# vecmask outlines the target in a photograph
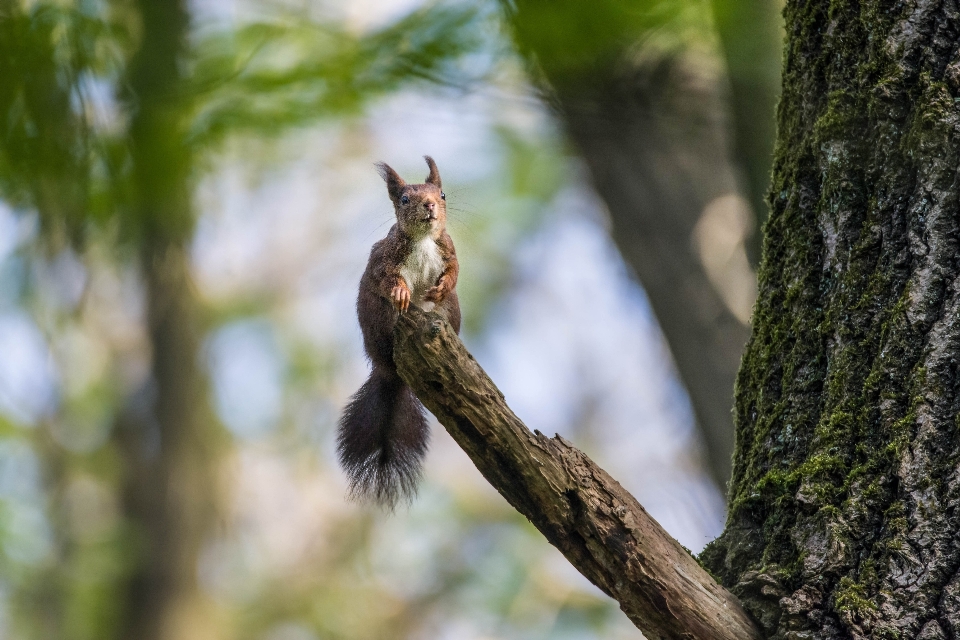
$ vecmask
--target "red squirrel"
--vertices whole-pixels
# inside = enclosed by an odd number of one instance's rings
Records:
[[[338,439],[339,462],[349,478],[349,494],[353,499],[370,500],[392,509],[400,499],[411,499],[415,494],[429,437],[424,408],[408,386],[398,376],[393,357],[393,330],[399,316],[412,305],[442,314],[459,334],[461,317],[456,288],[459,266],[452,240],[446,231],[446,200],[437,166],[431,157],[424,156],[430,171],[424,184],[406,184],[392,168],[381,162],[377,166],[394,207],[397,220],[385,238],[374,244],[359,287],[357,311],[365,351],[373,367],[369,378],[349,401],[339,422]]]

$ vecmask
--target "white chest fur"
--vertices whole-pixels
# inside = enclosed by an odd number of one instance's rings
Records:
[[[411,302],[426,311],[433,310],[434,303],[424,301],[423,296],[427,290],[434,286],[443,270],[443,260],[438,245],[432,237],[428,236],[415,242],[409,255],[401,268],[401,274],[411,290]]]

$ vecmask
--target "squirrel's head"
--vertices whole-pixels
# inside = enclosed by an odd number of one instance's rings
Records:
[[[440,177],[436,164],[430,156],[424,156],[430,171],[424,184],[406,184],[392,168],[383,162],[377,164],[380,175],[386,182],[389,196],[394,206],[398,222],[403,231],[413,237],[422,237],[428,235],[438,236],[445,228],[446,216],[446,205]]]

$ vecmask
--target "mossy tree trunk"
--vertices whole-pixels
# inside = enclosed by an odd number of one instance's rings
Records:
[[[769,638],[956,638],[960,633],[960,420],[960,178],[960,12],[956,1],[852,2],[791,2],[785,7],[787,41],[773,178],[753,330],[737,380],[735,416],[737,442],[726,532],[702,554],[702,560],[761,622]]]

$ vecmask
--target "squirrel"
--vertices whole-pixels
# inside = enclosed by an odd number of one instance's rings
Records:
[[[350,399],[339,422],[337,443],[339,460],[349,480],[349,496],[354,499],[372,501],[392,509],[400,499],[411,500],[416,491],[430,435],[423,407],[412,391],[399,377],[393,357],[393,331],[400,314],[408,310],[411,304],[427,311],[437,311],[459,334],[461,317],[456,288],[459,266],[453,243],[446,230],[446,200],[437,166],[432,157],[424,156],[430,172],[424,184],[406,184],[390,166],[382,162],[375,165],[385,182],[397,219],[385,238],[374,244],[359,286],[357,311],[365,353],[373,366],[369,378]]]

